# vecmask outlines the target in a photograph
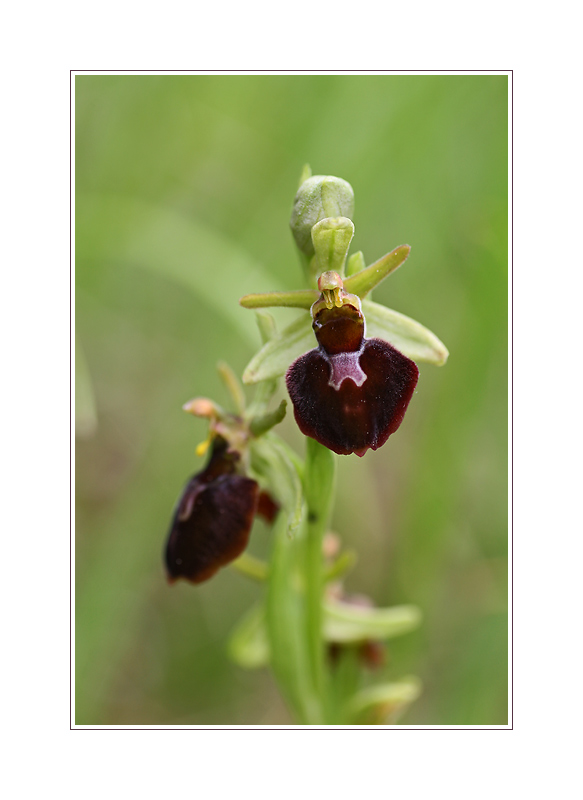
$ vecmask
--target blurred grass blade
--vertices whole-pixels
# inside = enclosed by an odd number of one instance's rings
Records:
[[[75,434],[82,438],[88,438],[94,435],[97,429],[97,415],[93,384],[84,351],[77,335],[75,341]]]
[[[343,643],[351,643],[363,641],[367,639],[386,640],[409,632],[417,628],[421,621],[421,612],[417,607],[410,605],[397,606],[390,608],[366,608],[339,602],[326,602],[325,607],[324,623],[325,637],[328,641]]]
[[[366,322],[366,337],[371,338],[380,338],[386,340],[402,353],[413,360],[430,363],[440,366],[446,363],[449,354],[447,348],[433,333],[416,321],[391,309],[368,300],[362,300],[362,308]]]
[[[261,348],[248,365],[243,374],[243,383],[252,384],[261,381],[280,377],[295,360],[309,350],[314,348],[317,343],[312,330],[312,321],[310,315],[305,314],[290,324],[273,339]]]
[[[233,243],[219,232],[190,217],[186,217],[167,207],[151,205],[137,199],[104,194],[78,193],[76,197],[76,278],[81,285],[86,277],[83,264],[98,261],[112,261],[144,268],[176,282],[193,292],[194,296],[216,310],[223,320],[234,326],[253,347],[257,344],[253,319],[240,308],[239,299],[252,286],[278,290],[277,281],[249,256],[247,252]]]

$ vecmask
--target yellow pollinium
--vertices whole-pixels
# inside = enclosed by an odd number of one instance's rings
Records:
[[[318,280],[318,288],[322,294],[322,298],[327,308],[331,309],[335,306],[339,308],[343,306],[343,283],[342,279],[338,273],[334,271],[328,271],[321,274]]]
[[[321,274],[318,280],[318,288],[321,293],[320,298],[312,305],[311,312],[313,318],[324,306],[329,310],[335,307],[340,309],[345,305],[351,305],[361,311],[361,305],[359,296],[345,292],[343,281],[339,274],[334,271],[328,271]]]

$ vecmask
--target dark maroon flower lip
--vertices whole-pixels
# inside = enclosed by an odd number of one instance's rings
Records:
[[[313,326],[319,346],[296,360],[287,371],[286,383],[293,404],[295,419],[302,433],[313,438],[340,455],[356,454],[362,457],[368,449],[378,450],[400,426],[418,380],[418,369],[415,363],[382,339],[367,340],[364,336],[364,319],[361,310],[350,304],[329,308],[321,304],[315,315]]]
[[[195,584],[208,580],[221,568],[237,558],[246,549],[259,501],[260,491],[256,481],[237,473],[239,454],[230,451],[226,440],[218,435],[213,441],[211,456],[205,469],[191,478],[187,484],[176,507],[168,536],[165,553],[165,563],[169,581],[183,578]]]

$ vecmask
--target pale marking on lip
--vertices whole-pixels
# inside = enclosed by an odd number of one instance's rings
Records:
[[[331,355],[325,354],[326,359],[330,365],[331,369],[331,375],[328,384],[338,391],[344,380],[351,379],[359,388],[366,381],[367,376],[362,369],[359,362],[363,349],[362,347],[359,351],[340,353]]]

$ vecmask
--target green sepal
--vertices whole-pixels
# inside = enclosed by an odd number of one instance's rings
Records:
[[[387,341],[403,354],[414,361],[425,362],[440,366],[446,363],[449,353],[444,344],[429,330],[414,320],[387,307],[368,300],[362,300],[362,309],[366,322],[366,338],[379,338]]]
[[[304,353],[315,347],[316,341],[312,329],[312,321],[310,315],[303,315],[285,328],[271,341],[262,347],[249,363],[244,372],[242,379],[245,384],[252,384],[277,378],[284,374],[291,363]]]
[[[271,412],[267,412],[259,416],[252,418],[249,424],[249,429],[253,436],[257,437],[261,436],[283,420],[286,414],[286,409],[287,401],[283,399],[277,409]]]
[[[392,683],[386,683],[365,688],[354,695],[348,705],[348,712],[350,724],[361,725],[389,725],[394,724],[407,707],[418,698],[421,692],[421,684],[418,678],[411,676]]]
[[[348,217],[339,217],[322,219],[312,227],[311,235],[316,257],[315,272],[319,274],[329,271],[334,271],[343,277],[348,250],[354,234],[354,225]]]
[[[326,640],[338,643],[355,643],[365,641],[369,639],[383,641],[409,632],[417,628],[421,621],[421,611],[415,606],[409,605],[397,606],[389,608],[367,608],[336,601],[324,603],[324,632]]]
[[[401,245],[372,264],[368,267],[347,278],[344,282],[344,288],[346,292],[358,295],[362,299],[373,289],[407,260],[411,249],[409,245]]]
[[[242,307],[249,309],[273,307],[280,307],[299,308],[308,311],[321,294],[315,290],[296,290],[298,291],[259,293],[246,295],[241,298],[239,302]]]

